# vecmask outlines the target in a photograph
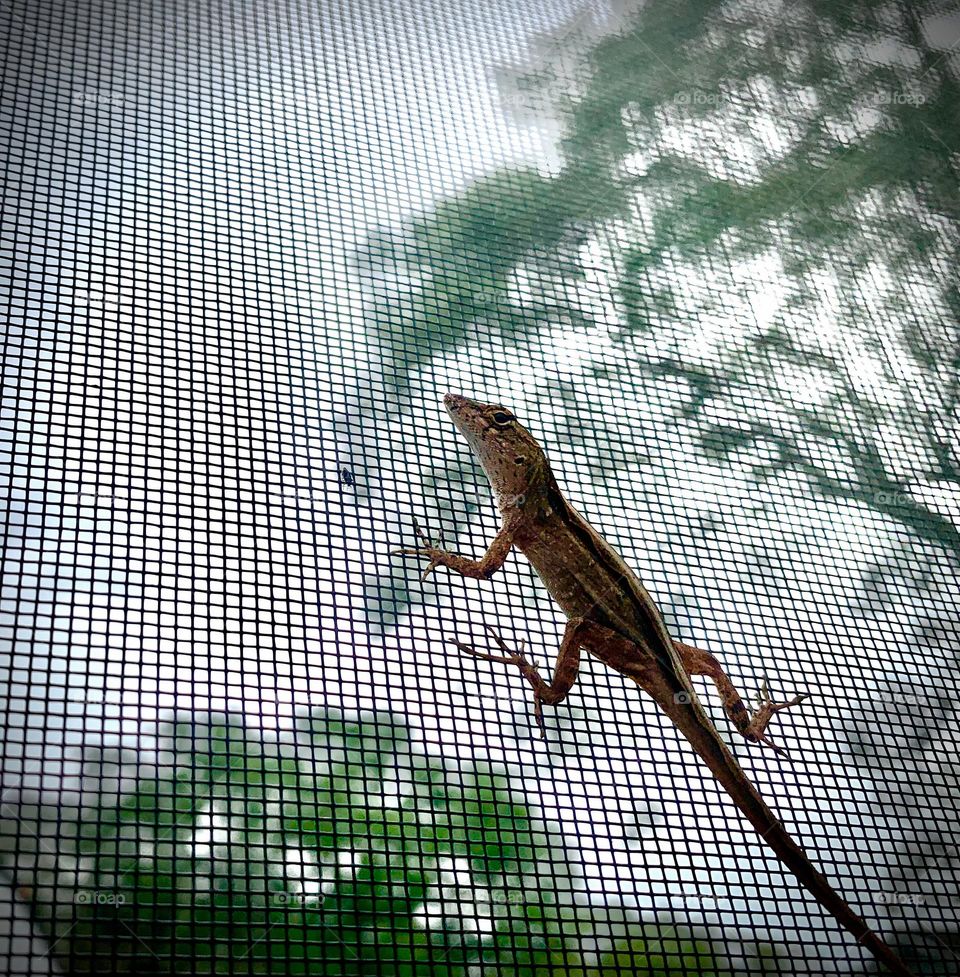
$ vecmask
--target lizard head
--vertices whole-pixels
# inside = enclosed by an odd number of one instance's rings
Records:
[[[449,392],[444,399],[445,406],[457,427],[464,436],[488,477],[501,509],[522,505],[525,498],[546,482],[549,475],[549,466],[542,448],[509,409],[499,405],[481,403]]]

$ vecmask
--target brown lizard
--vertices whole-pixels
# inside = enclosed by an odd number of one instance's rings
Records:
[[[690,675],[707,675],[718,687],[728,716],[747,740],[772,746],[765,729],[774,714],[803,700],[803,694],[786,703],[772,703],[764,685],[760,709],[751,716],[719,662],[709,653],[671,639],[654,600],[619,555],[564,498],[541,446],[508,409],[448,393],[444,405],[488,475],[502,516],[502,527],[482,559],[472,560],[433,545],[417,528],[425,545],[397,552],[429,558],[424,577],[440,565],[466,576],[487,580],[501,567],[513,546],[528,558],[546,587],[568,617],[552,680],[547,683],[521,653],[511,651],[495,631],[487,627],[503,655],[483,653],[460,641],[454,642],[463,653],[517,667],[534,690],[536,721],[543,735],[542,705],[562,702],[576,680],[582,648],[640,685],[683,733],[743,814],[788,869],[854,937],[895,975],[914,977],[900,958],[852,909],[808,859],[758,793],[722,739],[698,699]]]

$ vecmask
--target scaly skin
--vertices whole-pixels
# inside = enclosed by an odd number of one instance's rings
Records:
[[[542,705],[561,702],[576,680],[582,648],[642,686],[679,728],[751,824],[803,886],[878,960],[899,977],[914,977],[901,959],[852,909],[808,859],[758,793],[722,739],[698,699],[689,675],[707,675],[716,683],[731,721],[748,740],[778,749],[766,735],[766,725],[777,711],[799,703],[805,696],[775,705],[765,691],[759,709],[751,716],[717,660],[708,653],[673,640],[654,601],[622,558],[563,497],[542,448],[506,408],[449,394],[444,399],[448,411],[483,466],[497,498],[504,523],[483,559],[474,560],[454,554],[423,539],[425,545],[398,552],[429,558],[424,577],[439,565],[469,577],[488,580],[503,564],[513,546],[522,551],[569,619],[550,683],[521,654],[512,652],[490,628],[502,655],[486,654],[458,641],[456,645],[463,653],[517,667],[534,689],[536,721],[543,733]]]

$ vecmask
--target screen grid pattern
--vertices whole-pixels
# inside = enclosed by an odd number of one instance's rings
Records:
[[[396,551],[431,539],[478,560],[501,527],[489,481],[442,405],[448,390],[511,409],[544,448],[565,495],[643,580],[676,638],[714,653],[752,709],[762,683],[778,701],[810,693],[770,726],[786,757],[739,737],[711,683],[695,678],[701,700],[753,783],[833,885],[921,976],[960,974],[957,673],[960,662],[960,327],[957,165],[960,19],[948,3],[776,3],[405,0],[180,0],[146,3],[0,3],[3,64],[4,549],[0,665],[3,706],[0,813],[0,969],[15,974],[100,973],[727,977],[883,972],[779,864],[657,705],[631,682],[585,654],[577,686],[535,726],[532,693],[515,669],[459,653],[455,640],[497,654],[493,631],[549,675],[567,621],[530,564],[516,551],[490,580],[471,580]]]

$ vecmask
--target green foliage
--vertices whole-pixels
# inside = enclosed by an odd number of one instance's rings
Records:
[[[560,827],[540,823],[502,771],[485,764],[455,765],[417,750],[404,723],[396,717],[364,715],[351,719],[329,710],[305,716],[293,736],[273,738],[224,716],[179,717],[165,730],[157,776],[143,777],[118,801],[85,810],[73,830],[65,830],[66,814],[61,810],[60,873],[49,904],[35,903],[38,918],[46,917],[54,955],[69,973],[116,973],[389,975],[393,977],[464,974],[479,966],[514,977],[545,977],[550,974],[608,977],[618,973],[713,975],[718,964],[709,947],[683,929],[605,923],[601,932],[614,949],[599,954],[592,913],[576,905],[578,881],[567,859]]]
[[[410,376],[437,356],[466,348],[488,333],[515,343],[536,334],[564,315],[583,321],[576,308],[557,309],[557,296],[550,294],[550,279],[578,274],[575,258],[583,236],[581,220],[584,203],[573,180],[545,177],[532,170],[509,170],[481,178],[459,197],[439,203],[434,210],[411,221],[398,232],[373,235],[355,259],[365,276],[373,280],[375,299],[370,318],[375,340],[384,357],[384,383],[397,395],[407,386]],[[522,307],[510,296],[515,273],[523,265],[546,291],[543,303],[525,302]]]
[[[626,232],[617,287],[626,328],[619,335],[640,386],[673,378],[688,387],[682,417],[697,424],[706,455],[741,465],[747,458],[758,480],[799,471],[818,494],[875,509],[960,558],[960,537],[953,523],[920,498],[915,483],[960,488],[956,435],[960,427],[960,301],[954,278],[945,271],[960,258],[955,157],[948,144],[960,121],[960,87],[921,30],[923,9],[911,4],[794,5],[771,17],[760,7],[693,2],[678,5],[648,4],[626,28],[585,52],[591,78],[577,100],[566,102],[568,168],[605,164],[612,184],[637,185],[628,161],[639,152],[645,159],[640,197],[648,209],[645,225]],[[732,324],[729,337],[708,349],[685,341],[690,321],[715,312],[692,301],[685,276],[720,267],[716,290],[739,288],[728,272],[734,262],[762,255],[773,256],[782,265],[785,299],[772,327]],[[750,148],[752,166],[740,173],[705,140],[703,154],[678,148],[670,136],[693,120]],[[898,281],[929,282],[927,321],[923,326]],[[769,152],[752,134],[772,119],[789,140],[783,152]],[[824,329],[824,280],[836,283],[835,321]],[[913,50],[913,60],[866,53],[898,44]],[[894,284],[876,289],[877,268]],[[623,372],[623,386],[638,382]]]
[[[688,0],[646,4],[615,33],[581,46],[578,80],[561,89],[553,72],[539,67],[517,81],[518,91],[537,92],[565,124],[564,166],[554,178],[527,171],[494,173],[414,222],[391,256],[372,248],[408,285],[379,309],[375,322],[401,385],[429,360],[495,337],[510,342],[556,326],[595,328],[590,312],[569,297],[582,273],[577,249],[591,233],[602,242],[609,231],[621,325],[614,337],[623,355],[616,395],[646,403],[673,385],[685,395],[676,415],[711,459],[747,469],[757,481],[801,474],[815,494],[875,510],[960,559],[960,532],[929,500],[932,493],[960,491],[960,295],[952,272],[960,257],[954,135],[960,128],[960,86],[923,32],[922,16],[935,5],[807,2],[781,7]],[[764,287],[745,265],[766,261],[776,299],[773,313],[726,318],[726,328],[717,329],[726,301],[752,296],[764,304]],[[519,302],[511,290],[514,275],[534,262],[536,287]],[[713,326],[709,343],[699,334],[702,322]],[[606,363],[595,374],[610,379]]]
[[[650,933],[619,941],[613,951],[604,955],[598,967],[586,969],[575,968],[564,971],[564,977],[624,977],[628,975],[643,975],[647,977],[727,977],[731,972],[728,964],[705,943],[688,939],[687,934],[675,933],[665,939],[651,929]]]
[[[330,713],[317,713],[304,723],[292,741],[271,741],[224,719],[198,725],[183,720],[173,725],[166,752],[170,764],[162,775],[142,782],[116,806],[91,812],[84,818],[77,853],[83,871],[77,891],[77,916],[56,947],[72,972],[201,973],[447,974],[471,963],[509,960],[516,974],[530,974],[562,953],[557,893],[529,886],[530,873],[546,866],[569,880],[569,870],[556,861],[562,841],[537,825],[501,773],[480,767],[457,769],[409,748],[409,732],[400,720],[363,717],[352,722]]]

